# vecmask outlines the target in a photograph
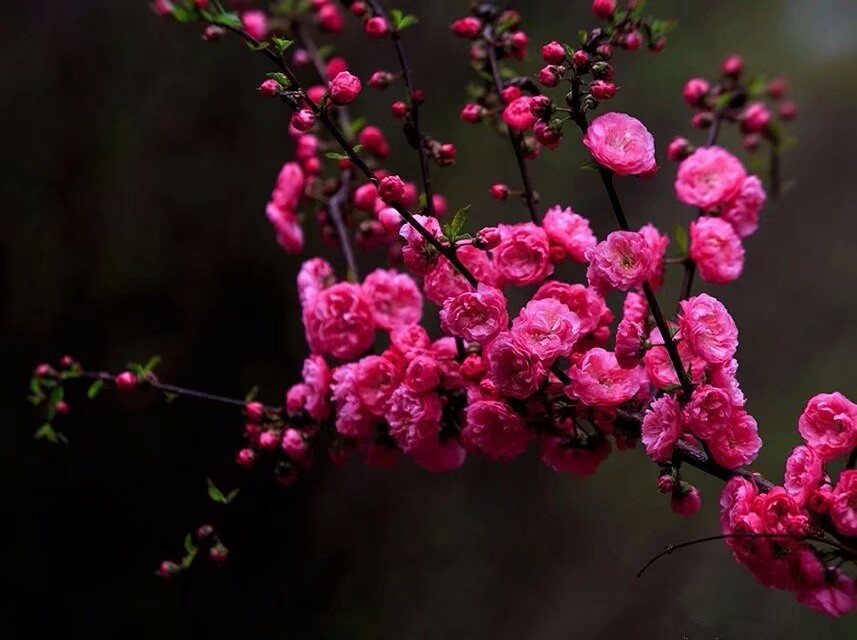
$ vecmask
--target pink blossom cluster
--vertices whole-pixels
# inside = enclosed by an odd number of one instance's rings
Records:
[[[750,479],[735,476],[726,486],[721,497],[721,526],[736,559],[747,567],[760,582],[769,587],[794,592],[798,601],[828,615],[841,616],[857,610],[857,583],[837,565],[831,565],[827,557],[805,540],[818,536],[825,523],[831,523],[834,537],[845,540],[857,537],[857,471],[851,468],[841,471],[835,481],[830,476],[826,465],[854,451],[857,444],[857,405],[839,393],[824,393],[811,398],[798,421],[798,430],[806,443],[795,448],[787,460],[783,485],[760,491],[760,487]]]

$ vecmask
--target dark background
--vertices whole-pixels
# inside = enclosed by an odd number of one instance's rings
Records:
[[[263,399],[274,403],[296,378],[306,350],[298,320],[294,276],[301,259],[281,254],[263,212],[276,172],[290,154],[284,109],[253,91],[267,68],[233,40],[206,46],[193,28],[156,20],[142,0],[33,0],[0,5],[0,123],[3,133],[0,329],[3,365],[6,532],[2,636],[9,638],[367,637],[622,638],[854,638],[857,618],[831,621],[756,583],[719,542],[666,558],[640,581],[633,574],[665,544],[718,532],[718,482],[698,476],[705,509],[689,522],[674,516],[654,488],[655,470],[638,451],[612,457],[596,477],[584,480],[551,474],[533,454],[506,466],[474,461],[452,475],[431,475],[406,464],[391,472],[352,464],[343,470],[323,470],[287,493],[266,485],[246,488],[222,526],[234,562],[220,571],[202,569],[178,585],[164,585],[152,575],[160,559],[178,556],[185,531],[221,515],[205,495],[206,476],[229,489],[243,480],[230,461],[241,437],[238,413],[185,401],[166,407],[143,393],[85,401],[82,386],[71,393],[72,412],[62,425],[72,444],[62,448],[31,440],[37,421],[24,401],[27,375],[36,362],[73,352],[89,368],[114,368],[161,353],[163,380],[237,396],[260,382]],[[634,112],[654,131],[664,166],[656,180],[619,183],[635,223],[653,220],[668,232],[690,216],[672,197],[673,167],[662,153],[672,134],[690,132],[679,92],[687,76],[713,74],[723,56],[740,50],[752,69],[788,74],[803,113],[793,129],[800,141],[783,163],[792,188],[783,200],[767,206],[759,233],[749,240],[745,275],[736,285],[716,289],[741,327],[741,380],[766,443],[757,467],[777,479],[784,459],[798,439],[794,424],[808,396],[836,388],[855,398],[857,331],[854,123],[857,5],[849,0],[688,2],[662,0],[649,3],[656,14],[680,20],[666,52],[618,57],[620,94],[610,108]],[[446,25],[464,11],[465,1],[398,2],[423,18],[406,36],[419,84],[427,90],[426,129],[459,145],[458,168],[438,174],[437,185],[455,207],[472,202],[477,220],[520,219],[523,211],[484,196],[491,181],[518,182],[507,142],[456,119],[470,73],[464,44],[451,38]],[[585,156],[573,137],[534,166],[535,181],[545,203],[562,202],[591,217],[601,237],[613,221],[595,174],[577,170]],[[574,42],[578,28],[592,25],[588,2],[519,1],[535,46],[551,38]],[[341,41],[362,77],[391,60],[389,45],[351,35]],[[393,97],[366,92],[355,105],[380,120]],[[414,160],[391,125],[389,133],[405,175],[416,176]],[[308,256],[319,248],[310,223]],[[674,300],[674,281],[662,295]]]

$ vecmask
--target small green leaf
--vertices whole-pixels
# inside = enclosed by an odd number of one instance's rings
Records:
[[[444,225],[444,234],[449,241],[453,242],[459,237],[467,219],[471,206],[470,204],[457,211],[451,221]]]
[[[52,443],[59,443],[59,437],[57,433],[54,429],[50,423],[46,423],[37,430],[34,435],[34,439],[43,439],[47,440]]]
[[[240,489],[234,489],[228,493],[226,497],[227,503],[232,503],[239,493]]]
[[[564,46],[567,55],[570,59],[574,54],[575,52],[574,48],[567,44],[562,45]]]
[[[399,22],[396,27],[396,31],[401,31],[405,29],[418,23],[418,18],[413,15],[406,15]]]
[[[196,21],[197,15],[194,9],[181,6],[181,5],[176,4],[172,6],[172,15],[177,21],[185,23]]]
[[[170,404],[172,403],[180,397],[179,394],[168,392],[164,392],[164,396],[166,404]]]
[[[97,396],[104,386],[104,380],[96,380],[92,384],[87,391],[87,397],[91,400]]]
[[[145,371],[152,372],[157,365],[161,362],[161,358],[158,354],[149,360],[144,367]]]
[[[222,504],[227,504],[227,498],[222,492],[214,483],[209,477],[207,480],[208,494],[211,499],[216,502]]]
[[[589,32],[584,30],[579,30],[578,33],[579,38],[582,44],[584,44],[588,41],[589,37]]]
[[[217,16],[211,21],[215,24],[226,27],[241,28],[242,24],[241,20],[237,13],[230,13],[224,12]]]
[[[680,250],[683,254],[687,254],[688,248],[688,238],[687,233],[684,227],[680,225],[677,225],[675,231],[675,237],[676,243]]]
[[[63,400],[64,395],[64,391],[62,386],[56,386],[51,393],[49,399],[49,403],[54,406]]]
[[[192,553],[196,550],[196,546],[194,545],[192,536],[189,532],[184,539],[184,548],[187,553]]]
[[[348,159],[348,155],[343,153],[337,152],[326,152],[325,157],[329,159],[339,161]]]
[[[271,40],[274,46],[281,55],[288,49],[290,48],[294,41],[284,39],[279,37],[273,37]]]
[[[582,163],[580,166],[580,170],[585,171],[597,171],[599,168],[598,162],[591,158]]]
[[[31,392],[35,395],[42,395],[41,386],[41,379],[37,377],[31,377],[29,387]]]
[[[349,126],[348,133],[350,138],[354,138],[363,128],[366,124],[367,120],[363,117],[358,117],[351,122]]]
[[[257,44],[253,44],[248,42],[247,45],[252,51],[262,51],[266,50],[270,47],[270,43],[266,41],[262,41]]]
[[[283,72],[271,72],[266,74],[266,77],[274,80],[284,87],[288,87],[290,83],[288,79]]]
[[[249,403],[255,400],[258,396],[260,390],[258,386],[254,386],[244,397],[245,403]]]
[[[732,100],[734,96],[732,92],[726,92],[718,97],[715,103],[715,109],[720,110],[726,107]]]

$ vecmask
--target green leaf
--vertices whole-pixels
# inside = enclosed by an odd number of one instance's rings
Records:
[[[589,32],[584,30],[579,30],[578,33],[579,38],[582,44],[584,44],[588,41],[589,37]]]
[[[91,400],[97,396],[104,386],[104,380],[96,380],[92,384],[87,391],[87,397]]]
[[[241,20],[237,13],[228,13],[224,12],[217,16],[212,21],[213,23],[222,26],[236,28],[241,28],[242,24]]]
[[[348,134],[350,138],[354,138],[364,127],[367,121],[365,117],[358,117],[351,122],[348,129]]]
[[[180,564],[183,569],[188,569],[192,564],[198,552],[198,551],[195,547],[192,552],[187,553],[182,559]]]
[[[720,110],[726,107],[732,100],[735,95],[731,92],[726,92],[718,97],[715,103],[715,109]]]
[[[418,18],[414,15],[404,15],[399,18],[394,24],[394,29],[397,31],[401,31],[413,25],[418,23]]]
[[[567,44],[562,45],[564,46],[567,55],[570,59],[574,54],[575,52],[574,48]]]
[[[457,211],[451,221],[444,225],[444,234],[449,241],[453,242],[459,237],[467,219],[471,206],[470,204]]]
[[[339,161],[348,159],[348,155],[343,153],[337,152],[326,152],[325,157],[329,159]]]
[[[675,237],[676,243],[680,250],[683,254],[687,254],[688,248],[688,238],[687,233],[685,229],[682,225],[677,225],[675,231]]]
[[[149,360],[144,367],[145,371],[152,372],[158,365],[161,361],[161,356],[157,355],[149,359]]]
[[[232,503],[239,493],[240,489],[234,489],[228,493],[226,497],[227,503]]]
[[[274,36],[271,40],[274,46],[281,55],[288,49],[290,48],[293,43],[293,41],[278,37]]]
[[[184,548],[187,553],[192,553],[196,550],[196,546],[194,545],[192,536],[189,532],[184,539]]]
[[[258,396],[260,390],[258,386],[254,386],[244,397],[245,403],[249,403],[255,400]]]
[[[42,395],[41,386],[41,379],[35,376],[30,379],[29,390],[35,395]]]
[[[227,504],[227,498],[222,492],[214,483],[211,478],[207,479],[208,494],[211,499],[216,502],[222,504]]]
[[[55,444],[59,442],[59,436],[50,423],[46,423],[37,430],[34,435],[34,439],[44,439]]]
[[[248,42],[247,45],[252,51],[262,51],[266,50],[270,47],[270,43],[266,41],[262,41],[257,44],[253,44]]]
[[[266,74],[266,77],[274,80],[284,87],[288,87],[290,83],[288,79],[283,72],[271,72]]]
[[[582,163],[580,166],[580,170],[585,171],[597,171],[599,168],[598,162],[591,158]]]
[[[54,406],[63,400],[64,395],[64,391],[62,386],[58,386],[54,388],[50,395],[49,400],[50,405]]]
[[[194,22],[197,18],[197,14],[194,8],[189,8],[176,4],[172,8],[172,16],[178,21],[183,23]]]

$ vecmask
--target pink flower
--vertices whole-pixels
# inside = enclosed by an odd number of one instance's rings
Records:
[[[847,454],[857,446],[857,406],[842,394],[837,392],[830,394],[819,394],[810,399],[798,421],[798,429],[805,442],[816,451],[825,462]]]
[[[681,435],[683,427],[682,409],[674,396],[664,395],[653,402],[646,413],[642,423],[642,442],[646,448],[646,452],[653,461],[661,463],[668,463],[672,458],[674,448]]]
[[[612,289],[627,290],[632,287],[641,285],[651,277],[655,259],[650,246],[644,236],[640,233],[628,231],[616,231],[608,235],[606,240],[587,250],[585,256],[590,263],[587,272],[588,284],[604,296]]]
[[[405,224],[400,227],[399,234],[406,243],[402,250],[402,257],[407,267],[417,275],[425,275],[433,264],[436,258],[436,254],[422,235],[410,224]],[[440,223],[437,218],[424,216],[418,214],[413,217],[434,237],[439,237],[441,233]]]
[[[726,203],[721,212],[720,217],[730,223],[741,238],[746,237],[757,231],[759,214],[766,199],[766,194],[761,181],[757,176],[751,175],[744,179],[738,192],[733,199]]]
[[[586,352],[576,364],[567,371],[572,382],[564,389],[569,397],[576,398],[586,405],[596,407],[615,407],[633,398],[640,388],[640,380],[637,370],[627,370],[620,367],[613,353],[600,348],[595,348]]]
[[[670,241],[668,236],[659,232],[657,228],[649,223],[641,228],[639,232],[645,239],[651,250],[653,259],[651,266],[651,274],[648,281],[655,290],[659,289],[663,285],[664,279],[664,256]]]
[[[647,350],[643,358],[646,373],[652,385],[659,388],[663,388],[679,384],[677,375],[664,343],[662,336],[657,328],[653,328],[649,335],[649,340],[654,346]],[[707,363],[692,352],[686,341],[681,340],[677,346],[679,356],[685,369],[689,374],[692,382],[698,383],[707,372]]]
[[[566,473],[579,477],[585,477],[593,475],[610,454],[611,448],[608,439],[598,439],[594,445],[583,446],[560,437],[546,436],[541,439],[541,455],[543,463],[554,472]]]
[[[501,278],[497,270],[495,265],[489,257],[487,252],[470,245],[465,245],[458,248],[457,255],[461,261],[480,283],[494,287],[500,286],[501,282]]]
[[[340,71],[331,82],[329,90],[331,102],[336,105],[347,105],[354,101],[360,93],[362,86],[360,79],[347,71]]]
[[[244,30],[249,36],[258,41],[262,41],[266,38],[268,30],[267,19],[265,12],[260,10],[252,10],[244,12],[241,16],[242,25]]]
[[[298,293],[301,304],[304,308],[308,307],[310,303],[318,294],[322,290],[333,284],[335,280],[334,272],[332,266],[325,260],[317,257],[304,262],[302,265],[297,277],[297,285]]]
[[[484,400],[469,404],[466,410],[466,424],[462,436],[491,459],[507,462],[524,453],[533,436],[521,417],[507,404],[501,401]]]
[[[390,270],[377,269],[367,276],[362,286],[363,293],[371,309],[376,326],[389,331],[400,325],[409,325],[418,323],[422,317],[422,297],[416,284],[409,275]]]
[[[308,451],[308,445],[301,433],[295,429],[289,428],[284,432],[281,443],[281,448],[285,454],[294,460],[300,461],[306,458]]]
[[[724,364],[730,362],[736,352],[738,344],[738,331],[734,321],[722,303],[708,294],[701,294],[681,302],[680,306],[679,327],[682,340],[687,342],[693,353],[711,364]]]
[[[548,367],[557,357],[570,355],[580,334],[580,318],[565,305],[554,299],[531,300],[519,313],[518,317],[513,321],[512,330],[525,344],[527,349]]]
[[[712,385],[724,390],[728,395],[733,406],[740,407],[745,405],[746,399],[740,388],[737,378],[737,372],[738,364],[734,357],[730,362],[708,368],[707,372],[708,376],[708,382]]]
[[[710,211],[726,203],[737,194],[746,176],[746,172],[740,160],[721,147],[700,147],[680,164],[675,185],[676,192],[679,200],[688,205]]]
[[[369,355],[356,362],[353,372],[351,393],[364,409],[373,415],[380,417],[384,415],[387,404],[402,379],[402,371],[393,360],[383,356]]]
[[[440,315],[441,327],[449,334],[485,345],[499,333],[507,328],[509,321],[506,298],[499,290],[481,284],[475,292],[467,292],[446,300]]]
[[[386,415],[390,430],[390,434],[405,453],[412,454],[421,450],[435,448],[438,443],[438,437],[443,410],[443,405],[439,396],[435,393],[417,393],[402,385],[395,391],[390,399]]]
[[[689,517],[696,514],[700,510],[702,501],[700,493],[696,487],[690,486],[687,491],[678,491],[672,494],[670,505],[672,511],[678,515]]]
[[[644,296],[634,291],[629,291],[626,295],[623,304],[623,319],[633,322],[644,324],[649,315],[649,308]]]
[[[528,96],[521,96],[514,100],[505,107],[502,116],[504,121],[510,128],[521,131],[532,129],[538,118],[532,113],[531,108],[532,97]]]
[[[542,221],[542,225],[550,241],[562,247],[568,256],[577,262],[581,263],[585,262],[585,251],[598,243],[590,227],[589,221],[576,213],[570,208],[562,208],[557,205],[548,209]]]
[[[386,203],[390,204],[401,200],[405,192],[405,184],[399,175],[390,175],[382,178],[378,186],[378,193],[380,198]]]
[[[720,500],[721,514],[721,533],[728,534],[734,532],[739,519],[752,512],[755,499],[758,495],[758,491],[754,483],[742,477],[736,476],[728,481],[721,494]]]
[[[425,294],[428,299],[439,306],[443,306],[447,300],[467,292],[473,291],[473,287],[461,273],[444,257],[440,257],[428,270],[424,276],[423,289]]]
[[[690,257],[695,261],[702,279],[709,283],[724,284],[734,281],[740,276],[743,269],[745,252],[740,239],[731,225],[726,220],[705,216],[692,222],[690,228]]]
[[[690,400],[684,410],[685,421],[689,430],[698,437],[704,440],[710,439],[718,432],[728,428],[733,419],[733,406],[728,392],[706,383],[695,388]]]
[[[854,612],[857,608],[857,581],[847,575],[840,569],[836,569],[829,572],[823,585],[797,594],[797,601],[815,610],[830,616],[839,617]]]
[[[840,475],[838,482],[833,490],[833,501],[829,514],[834,525],[839,532],[847,536],[857,536],[857,470],[843,470]]]
[[[733,415],[733,419],[726,427],[715,432],[708,442],[709,449],[716,462],[727,469],[733,469],[750,463],[756,458],[763,443],[758,435],[756,421],[742,409],[737,409]]]
[[[533,296],[531,300],[550,299],[555,299],[564,304],[580,319],[581,325],[580,329],[581,335],[586,335],[595,331],[603,321],[608,324],[612,321],[612,315],[602,296],[592,290],[580,284],[570,284],[552,280],[543,284]]]
[[[541,282],[554,271],[550,259],[550,249],[547,236],[544,229],[532,223],[521,223],[514,225],[499,225],[500,243],[493,253],[494,263],[499,274],[505,282],[513,285],[522,286]]]
[[[433,357],[429,355],[419,355],[409,362],[406,369],[403,384],[415,392],[420,393],[426,393],[434,390],[441,384],[442,368],[438,361]]]
[[[627,369],[633,369],[640,366],[644,352],[645,333],[642,324],[638,321],[625,318],[619,323],[616,332],[614,351],[617,361],[622,368]]]
[[[631,175],[650,176],[657,170],[654,140],[652,135],[640,121],[626,114],[611,112],[602,115],[593,120],[588,129],[583,141],[597,162],[619,175]]]
[[[824,475],[823,462],[816,452],[810,447],[802,445],[795,448],[787,460],[785,472],[784,487],[789,494],[797,500],[800,505],[806,505],[811,496],[820,485]]]
[[[304,173],[300,165],[296,162],[286,162],[279,172],[274,190],[271,196],[271,202],[279,208],[293,212],[297,210],[305,188],[306,182]]]
[[[304,311],[304,321],[308,342],[313,352],[321,354],[328,354],[343,360],[355,358],[369,349],[374,341],[374,323],[371,309],[365,300],[359,286],[351,283],[341,282],[319,292]]]
[[[331,375],[329,368],[325,360],[320,355],[311,355],[303,362],[302,375],[305,387],[305,409],[312,419],[318,421],[325,420],[329,414],[328,395],[330,391]]]
[[[291,211],[277,207],[274,203],[269,203],[266,209],[266,216],[275,229],[277,242],[284,251],[289,254],[298,254],[302,251],[304,244],[304,237],[300,222],[296,215]]]
[[[535,393],[544,381],[546,374],[544,367],[538,358],[530,352],[524,340],[511,331],[503,331],[488,346],[486,355],[489,367],[489,373],[497,389],[500,393],[513,398],[527,398]]]

